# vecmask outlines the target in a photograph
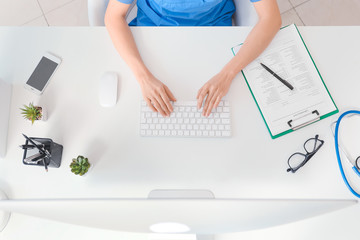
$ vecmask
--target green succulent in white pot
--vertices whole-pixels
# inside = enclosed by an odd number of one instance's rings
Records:
[[[40,106],[34,106],[33,103],[29,103],[28,105],[23,105],[23,108],[20,108],[21,112],[21,113],[25,119],[30,120],[33,125],[35,121],[39,120],[46,121],[47,119],[47,114],[45,108]]]
[[[91,165],[88,160],[89,159],[79,155],[77,158],[72,159],[72,161],[70,165],[71,171],[72,172],[77,175],[82,176],[86,173],[87,173]]]

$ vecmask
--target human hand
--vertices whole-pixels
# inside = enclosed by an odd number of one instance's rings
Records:
[[[203,116],[209,116],[212,110],[212,109],[217,107],[222,98],[222,97],[226,95],[230,87],[233,78],[230,77],[223,73],[218,73],[212,78],[207,82],[204,85],[198,92],[197,97],[197,105],[198,109],[200,109],[203,103],[203,110],[202,112]]]
[[[151,75],[150,77],[145,80],[141,81],[139,81],[141,87],[144,100],[146,101],[148,106],[155,112],[159,112],[162,116],[169,116],[173,109],[172,105],[169,101],[176,101],[176,99],[167,86],[153,76]]]

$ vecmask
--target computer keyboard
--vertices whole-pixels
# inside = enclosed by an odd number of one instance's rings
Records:
[[[173,108],[174,110],[169,117],[163,117],[160,113],[154,112],[148,107],[145,101],[141,101],[140,126],[140,135],[143,136],[177,137],[195,137],[206,138],[231,137],[231,131],[230,110],[229,101],[221,101],[216,109],[213,109],[209,117],[202,116],[202,109],[197,109],[197,101],[178,101],[173,103]]]

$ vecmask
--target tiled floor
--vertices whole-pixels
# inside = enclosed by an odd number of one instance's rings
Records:
[[[32,26],[88,26],[87,11],[87,0],[0,0],[0,26],[19,26],[23,25]],[[360,25],[360,0],[277,0],[278,2],[284,25],[295,23],[299,25]],[[243,0],[234,0],[237,1],[245,1]]]

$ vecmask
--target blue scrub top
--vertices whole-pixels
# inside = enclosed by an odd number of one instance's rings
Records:
[[[233,0],[137,0],[137,6],[138,8],[137,17],[128,25],[133,26],[232,26],[232,16],[235,11],[235,6]],[[120,2],[127,4],[131,4],[134,0],[117,0]],[[249,0],[252,2],[261,1],[259,0]]]

